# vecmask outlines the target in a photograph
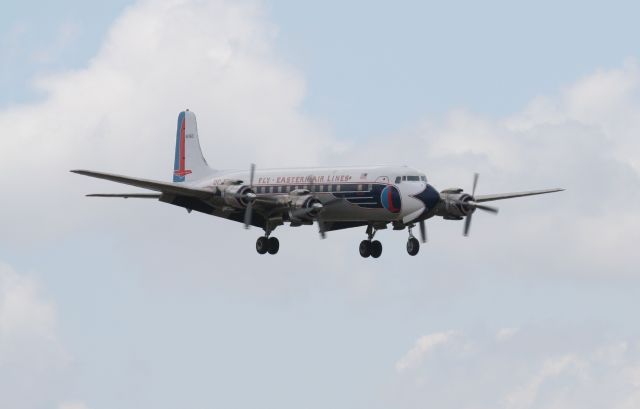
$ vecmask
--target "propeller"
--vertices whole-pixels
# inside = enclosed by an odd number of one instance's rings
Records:
[[[245,229],[249,229],[251,224],[253,203],[256,197],[254,193],[247,193],[246,196],[249,199],[245,210],[244,219],[244,225]],[[253,192],[253,186],[255,171],[255,164],[252,163],[250,166],[250,176],[249,187]]]
[[[427,242],[427,238],[425,222],[422,218],[419,223],[420,236],[422,244]]]
[[[479,173],[474,173],[473,185],[472,186],[471,200],[459,202],[464,206],[471,208],[473,210],[466,216],[465,221],[464,230],[463,232],[464,236],[468,236],[470,228],[473,213],[477,209],[483,210],[491,213],[498,214],[498,208],[481,204],[474,201],[475,193],[479,177]]]
[[[326,238],[326,233],[324,221],[322,219],[320,215],[317,216],[316,220],[318,224],[318,228],[321,240]]]

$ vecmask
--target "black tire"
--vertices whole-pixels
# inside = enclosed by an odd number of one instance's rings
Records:
[[[272,237],[267,240],[268,253],[273,255],[277,253],[279,249],[279,241],[276,237]]]
[[[407,246],[407,251],[409,255],[414,256],[418,254],[420,248],[420,244],[418,240],[416,238],[412,237],[408,239]]]
[[[256,242],[256,251],[260,254],[265,254],[268,250],[268,240],[267,238],[263,236],[264,237],[259,237]]]
[[[371,257],[376,258],[380,257],[382,253],[382,245],[380,241],[375,240],[371,242],[370,246],[371,248],[370,253]]]
[[[363,258],[368,258],[371,254],[371,242],[367,240],[363,240],[360,244],[359,246],[359,250],[360,254]]]

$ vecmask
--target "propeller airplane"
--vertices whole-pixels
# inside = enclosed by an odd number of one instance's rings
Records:
[[[155,193],[90,194],[86,196],[95,197],[140,198],[153,199],[181,207],[243,223],[245,227],[254,226],[264,229],[264,235],[256,240],[256,249],[259,254],[276,254],[279,249],[279,240],[270,234],[279,226],[287,224],[292,227],[316,223],[322,239],[327,232],[349,228],[366,227],[367,239],[360,243],[359,252],[362,257],[379,258],[382,252],[382,244],[373,238],[377,231],[391,226],[395,230],[408,230],[406,249],[410,256],[418,255],[421,243],[427,242],[425,221],[435,216],[450,220],[464,220],[463,236],[469,236],[472,217],[476,210],[497,214],[498,209],[484,203],[499,200],[558,192],[564,190],[559,188],[490,195],[476,195],[479,174],[474,174],[471,193],[466,193],[462,188],[450,188],[438,192],[421,172],[405,166],[383,166],[271,169],[256,171],[255,165],[251,163],[249,170],[215,170],[210,168],[203,156],[199,141],[195,114],[187,109],[179,114],[176,137],[173,182],[165,182],[86,170],[72,170],[73,173],[107,180],[149,190]],[[420,241],[412,233],[417,224]]]

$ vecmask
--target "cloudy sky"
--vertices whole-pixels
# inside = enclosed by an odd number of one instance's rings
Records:
[[[202,408],[602,408],[640,408],[640,254],[640,52],[637,2],[439,2],[162,0],[97,2],[62,0],[53,5],[42,1],[10,2],[0,14],[0,184],[3,200],[0,215],[0,407],[17,409]],[[257,256],[253,245],[260,231],[151,201],[86,199],[84,193],[123,191],[122,187],[68,173],[69,168],[90,168],[170,181],[176,116],[185,107],[197,113],[201,142],[209,163],[218,168],[232,168],[335,164],[405,164],[423,170],[436,188],[470,187],[473,172],[480,172],[479,192],[487,193],[561,186],[569,189],[561,194],[500,202],[500,216],[477,214],[469,238],[463,238],[461,222],[430,220],[429,241],[416,258],[405,255],[406,232],[381,231],[384,253],[378,260],[360,258],[356,249],[364,230],[334,232],[321,242],[315,228],[278,229],[282,249],[276,257]]]

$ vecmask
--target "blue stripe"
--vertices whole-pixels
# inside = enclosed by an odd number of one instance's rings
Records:
[[[180,133],[182,125],[185,118],[185,111],[179,113],[177,128],[176,137],[175,152],[174,167],[173,182],[185,182],[185,176],[181,176],[175,175],[175,171],[179,170],[180,156]]]

